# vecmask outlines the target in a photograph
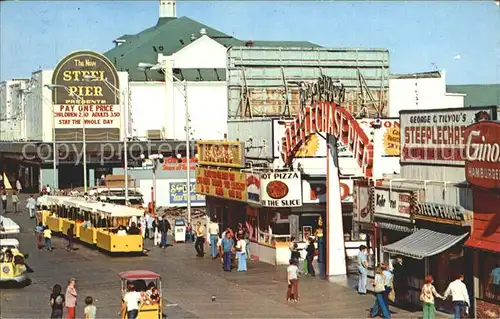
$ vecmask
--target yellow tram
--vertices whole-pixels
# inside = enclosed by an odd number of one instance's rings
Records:
[[[39,204],[41,209],[38,212],[38,219],[56,234],[67,235],[70,228],[73,227],[73,232],[75,239],[94,247],[110,253],[143,253],[143,237],[139,234],[128,234],[125,229],[129,224],[131,218],[138,218],[144,215],[143,210],[125,206],[89,200],[79,197],[48,196],[45,200]]]

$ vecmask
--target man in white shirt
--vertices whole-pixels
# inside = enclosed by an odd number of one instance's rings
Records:
[[[210,244],[212,259],[216,259],[218,254],[217,248],[217,244],[219,236],[219,226],[213,218],[209,223],[208,228],[208,232],[210,240]]]
[[[46,192],[49,196],[51,193],[51,189],[49,185],[47,184],[46,188]]]
[[[468,312],[468,308],[470,304],[469,296],[467,288],[463,281],[465,275],[461,274],[456,277],[456,280],[450,283],[443,296],[446,300],[451,294],[454,307],[454,318],[458,319],[462,318],[462,314]]]
[[[29,217],[31,218],[35,218],[36,202],[32,195],[31,194],[26,203],[26,208],[28,209],[29,213]]]
[[[127,314],[127,318],[130,319],[136,319],[138,316],[139,310],[142,305],[142,300],[141,295],[140,293],[135,291],[135,287],[132,285],[128,285],[127,290],[127,292],[123,298],[124,303],[126,307]]]

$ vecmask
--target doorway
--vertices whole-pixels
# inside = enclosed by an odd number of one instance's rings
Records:
[[[83,177],[83,169],[82,165],[66,164],[59,164],[58,184],[60,189],[67,189],[83,187],[84,186]]]

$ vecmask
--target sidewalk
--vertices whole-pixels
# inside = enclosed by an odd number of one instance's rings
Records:
[[[2,301],[10,301],[2,304],[2,315],[6,318],[30,318],[39,317],[47,312],[47,299],[50,291],[55,283],[65,284],[68,278],[76,277],[80,298],[90,295],[96,297],[99,317],[106,318],[116,317],[119,306],[119,286],[118,273],[125,270],[136,269],[146,269],[159,273],[163,279],[163,291],[166,307],[165,311],[169,318],[218,318],[222,317],[241,318],[367,318],[368,310],[375,302],[372,295],[362,296],[358,295],[355,289],[348,285],[351,279],[341,284],[303,275],[299,280],[300,302],[296,304],[286,303],[285,296],[287,287],[285,267],[277,267],[257,261],[248,261],[248,272],[244,273],[222,271],[220,261],[211,259],[207,254],[204,258],[196,258],[193,244],[175,244],[167,249],[153,248],[150,241],[146,240],[145,247],[152,250],[146,256],[113,258],[82,245],[75,245],[78,250],[69,253],[64,250],[65,240],[54,236],[53,240],[54,252],[47,252],[34,249],[35,238],[33,232],[34,222],[24,214],[20,216],[9,214],[21,227],[20,241],[22,250],[31,255],[27,262],[34,272],[30,274],[34,284],[21,290],[2,290]],[[414,313],[391,307],[393,313],[392,318],[420,318],[422,313]],[[83,306],[76,310],[78,316],[82,315]],[[216,300],[212,301],[211,295],[215,295]],[[78,300],[79,304],[83,304],[83,300]]]

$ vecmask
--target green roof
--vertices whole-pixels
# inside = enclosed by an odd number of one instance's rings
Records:
[[[500,84],[478,84],[474,85],[448,85],[446,88],[447,93],[459,93],[466,94],[465,99],[464,106],[500,106]]]
[[[192,34],[199,35],[200,29],[204,28],[208,37],[209,37],[226,47],[237,46],[244,46],[248,41],[242,41],[189,18],[185,17],[178,18],[160,18],[155,26],[146,29],[135,35],[123,35],[116,40],[126,41],[103,54],[114,64],[118,71],[127,71],[131,81],[143,81],[150,80],[159,81],[163,80],[163,76],[161,72],[141,71],[137,69],[138,62],[157,63],[158,53],[170,55],[182,49],[191,43],[191,38]],[[284,47],[321,47],[317,45],[309,42],[291,41],[251,41],[253,46]],[[191,71],[186,70],[190,75]]]

